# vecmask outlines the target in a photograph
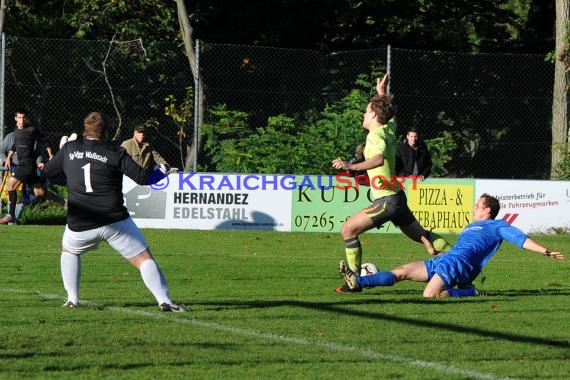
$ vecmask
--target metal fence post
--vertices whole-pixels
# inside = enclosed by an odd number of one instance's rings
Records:
[[[4,104],[5,72],[5,35],[3,32],[0,37],[0,97],[0,141],[3,141],[4,137],[4,127],[5,129],[4,120],[5,120],[4,115]]]
[[[193,172],[197,172],[197,165],[199,144],[198,143],[198,136],[200,136],[199,129],[200,128],[199,121],[199,117],[200,77],[200,40],[196,40],[195,54],[196,58],[196,65],[197,69],[194,78],[194,120],[193,143]]]
[[[390,76],[391,78],[391,45],[387,45],[387,49],[386,54],[387,55],[386,60],[386,71]],[[387,90],[389,94],[390,92],[390,81],[388,81]]]

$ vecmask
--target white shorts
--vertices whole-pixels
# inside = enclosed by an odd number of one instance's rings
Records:
[[[127,219],[111,224],[94,229],[78,232],[70,230],[67,225],[64,232],[62,240],[63,251],[78,255],[80,255],[88,251],[96,249],[101,241],[106,241],[109,245],[120,253],[124,258],[128,259],[133,258],[147,249],[148,245],[144,237],[130,216]]]

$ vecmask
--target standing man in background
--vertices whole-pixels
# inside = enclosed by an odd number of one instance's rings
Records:
[[[135,126],[134,131],[133,138],[123,141],[121,145],[132,158],[135,162],[147,170],[155,165],[153,164],[163,164],[168,167],[166,160],[155,150],[147,140],[149,129],[143,124],[139,124]]]
[[[42,185],[42,180],[38,175],[38,167],[43,167],[43,163],[37,163],[38,155],[36,148],[36,144],[39,146],[44,145],[50,160],[53,156],[53,154],[51,146],[44,135],[39,128],[31,126],[26,123],[26,111],[21,109],[16,111],[15,115],[16,127],[13,144],[8,153],[5,166],[9,171],[12,164],[13,157],[17,152],[18,164],[13,174],[8,181],[6,185],[9,198],[9,212],[0,220],[0,224],[12,224],[16,223],[17,188],[22,183],[30,185],[33,189],[34,195],[42,199],[46,196],[51,197],[51,193],[47,193]]]
[[[424,179],[428,178],[431,173],[432,165],[432,160],[427,146],[424,141],[419,138],[419,131],[415,128],[408,128],[406,139],[398,145],[396,156],[396,174],[402,176],[407,176],[412,175],[417,176],[421,175]]]

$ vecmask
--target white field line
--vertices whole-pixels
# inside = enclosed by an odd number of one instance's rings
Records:
[[[176,313],[176,318],[173,318],[173,314],[160,312],[161,311],[150,312],[120,307],[113,307],[105,306],[104,309],[124,314],[141,316],[157,320],[163,320],[176,323],[195,326],[234,334],[244,336],[257,338],[302,346],[309,346],[347,353],[353,353],[365,358],[405,364],[413,367],[428,368],[449,375],[457,375],[473,379],[500,380],[513,379],[472,370],[458,368],[447,364],[421,360],[395,355],[384,354],[360,347],[345,345],[341,343],[300,338],[296,338],[287,336],[228,326],[222,324],[204,321],[193,318],[191,312],[184,314]],[[3,288],[0,292],[7,293],[34,294],[41,298],[65,301],[63,297],[51,294],[43,294],[28,290],[8,288]],[[96,306],[92,302],[81,301],[81,305]],[[191,318],[177,318],[186,314]]]

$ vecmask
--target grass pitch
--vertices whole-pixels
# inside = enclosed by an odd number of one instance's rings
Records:
[[[0,279],[0,379],[40,378],[121,379],[183,379],[258,378],[288,379],[391,378],[416,379],[500,379],[504,378],[563,379],[570,378],[570,288],[569,271],[570,257],[564,262],[553,261],[505,243],[474,284],[487,293],[485,297],[438,300],[422,300],[423,283],[401,283],[391,287],[369,289],[359,294],[336,294],[332,290],[342,282],[337,273],[338,261],[344,257],[342,238],[337,234],[213,231],[144,230],[150,247],[167,278],[173,299],[191,309],[185,314],[160,313],[136,270],[105,244],[82,257],[81,308],[73,310],[62,308],[65,296],[60,277],[59,260],[62,226],[1,226],[0,233],[2,275]],[[388,269],[409,261],[428,258],[422,247],[399,235],[363,234],[364,261],[375,263],[380,269]],[[570,239],[566,236],[540,236],[536,238],[550,248],[570,254]]]

